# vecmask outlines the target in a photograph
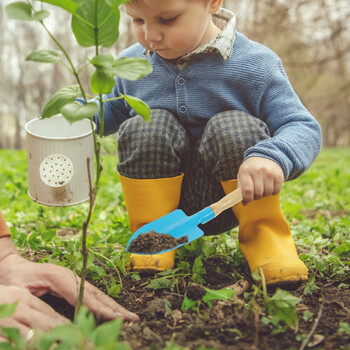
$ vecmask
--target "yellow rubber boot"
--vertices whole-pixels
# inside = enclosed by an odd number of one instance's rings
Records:
[[[249,203],[245,206],[241,203],[235,205],[232,209],[239,222],[239,238],[240,248],[246,259],[250,267],[251,273],[262,268],[266,282],[266,284],[273,285],[307,280],[308,276],[308,270],[304,263],[299,259],[291,232],[288,223],[281,210],[280,204],[279,195],[272,195]],[[221,183],[226,194],[237,188],[237,180],[232,180]]]
[[[171,178],[147,179],[132,179],[119,175],[120,181],[122,185],[125,202],[129,217],[130,228],[133,233],[146,224],[159,218],[169,213],[178,208],[180,198],[182,181],[184,174]],[[176,249],[168,252],[154,255],[147,255],[131,254],[129,266],[126,267],[132,270],[148,270],[162,271],[173,267]]]

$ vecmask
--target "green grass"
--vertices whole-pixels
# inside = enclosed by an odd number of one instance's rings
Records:
[[[349,275],[350,235],[350,148],[341,149],[324,149],[309,170],[296,180],[285,183],[281,195],[281,201],[284,213],[288,219],[302,259],[307,263],[312,275],[318,273],[326,279],[343,281]],[[76,269],[79,273],[81,259],[77,250],[80,246],[79,235],[68,240],[56,236],[57,229],[68,228],[80,231],[88,209],[88,203],[72,207],[58,208],[42,206],[32,201],[27,194],[27,164],[25,151],[0,150],[0,159],[3,166],[0,175],[0,207],[12,232],[15,244],[21,248],[29,247],[36,250],[50,250],[51,256],[42,259]],[[123,248],[130,236],[122,191],[116,175],[116,158],[111,156],[103,156],[103,171],[100,190],[89,230],[88,245],[97,252],[110,259],[109,266],[119,266],[125,274],[123,266],[128,257]],[[206,257],[219,249],[218,245],[226,244],[225,253],[230,249],[237,257],[237,264],[241,263],[243,257],[237,253],[238,243],[227,235],[224,235],[217,240],[216,246],[200,241],[187,246],[180,252],[180,256],[190,253],[194,256],[200,251]],[[96,278],[105,276],[104,272],[90,263],[90,273]],[[63,253],[68,252],[71,256]]]
[[[72,207],[50,207],[38,204],[32,201],[27,194],[27,160],[25,151],[0,150],[0,158],[3,169],[0,175],[0,208],[12,233],[12,238],[17,247],[24,249],[28,248],[38,251],[49,251],[49,255],[43,254],[42,261],[54,263],[71,268],[80,273],[81,265],[81,254],[79,253],[81,228],[88,212],[88,202]],[[128,225],[128,219],[123,202],[122,190],[116,174],[116,158],[109,156],[104,156],[103,162],[104,172],[100,184],[100,189],[89,229],[87,243],[89,248],[93,247],[95,251],[104,262],[108,261],[104,257],[109,257],[108,267],[113,268],[117,267],[125,273],[124,265],[128,255],[123,248],[126,244],[131,235]],[[89,273],[94,278],[103,278],[106,274],[103,269],[93,264],[93,256],[91,256],[89,264]],[[71,237],[57,236],[57,232],[77,233]]]
[[[310,169],[296,180],[285,183],[281,195],[281,201],[284,213],[288,219],[301,258],[308,266],[310,274],[309,280],[304,289],[304,294],[312,294],[330,283],[341,288],[349,288],[350,268],[350,148],[345,149],[324,149]],[[80,236],[82,225],[88,211],[88,203],[72,207],[58,208],[42,206],[32,201],[27,194],[27,164],[25,151],[0,150],[0,161],[2,165],[0,176],[0,207],[11,230],[13,240],[17,247],[25,251],[29,249],[36,251],[42,262],[49,262],[70,268],[80,274],[82,263]],[[87,242],[90,250],[88,266],[88,275],[110,295],[117,298],[122,286],[121,274],[126,274],[125,267],[129,255],[124,248],[131,234],[128,223],[121,187],[116,174],[116,157],[103,156],[104,170],[95,210],[92,218]],[[142,284],[143,287],[176,290],[179,277],[201,284],[206,283],[203,278],[206,273],[203,260],[218,255],[235,268],[232,277],[237,280],[249,275],[248,267],[238,245],[236,228],[230,234],[201,238],[179,249],[177,253],[178,260],[175,269],[159,273],[151,280]],[[273,334],[284,332],[290,327],[295,330],[298,320],[296,305],[301,299],[279,289],[273,296],[269,296],[263,288],[253,285],[251,291],[244,294],[247,307],[263,316],[261,322],[273,325]],[[68,238],[58,233],[63,231],[76,233]],[[84,316],[80,316],[81,323],[83,328],[87,325]],[[341,327],[349,328],[349,323],[343,322]],[[217,291],[208,290],[212,294],[217,295]],[[139,275],[133,274],[132,277],[139,279]],[[305,336],[297,333],[296,337]],[[55,328],[52,332],[60,332]],[[62,334],[68,330],[62,329]],[[115,324],[116,329],[121,325]]]
[[[0,207],[10,226],[24,225],[31,222],[39,217],[43,223],[47,223],[59,225],[67,225],[71,227],[80,227],[88,210],[88,202],[72,207],[59,208],[43,206],[32,201],[27,194],[27,161],[25,151],[0,150],[0,158],[3,165],[0,175]],[[100,183],[101,189],[96,204],[96,212],[98,216],[93,218],[91,227],[98,231],[107,229],[108,223],[116,217],[125,215],[125,211],[122,205],[123,200],[121,186],[117,179],[115,168],[116,168],[116,158],[105,156],[103,160],[104,172]]]
[[[283,209],[291,225],[292,231],[302,258],[308,266],[312,275],[318,274],[322,277],[332,281],[349,279],[350,236],[350,149],[346,148],[342,149],[336,148],[334,149],[324,149],[309,170],[296,180],[285,183],[281,196]]]

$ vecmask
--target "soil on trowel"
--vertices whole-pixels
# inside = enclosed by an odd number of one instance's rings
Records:
[[[175,247],[181,244],[188,242],[188,236],[184,236],[178,239],[177,239],[170,235],[162,233],[158,233],[152,230],[146,233],[141,234],[131,242],[129,246],[128,251],[136,253],[141,253],[152,254],[160,252],[164,250],[170,249]]]

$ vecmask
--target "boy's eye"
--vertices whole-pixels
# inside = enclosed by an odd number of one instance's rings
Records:
[[[176,17],[168,18],[161,18],[160,16],[159,21],[163,24],[171,24],[175,22],[178,17],[179,16],[174,16]]]
[[[132,22],[138,24],[143,24],[144,23],[143,19],[139,18],[132,18]]]

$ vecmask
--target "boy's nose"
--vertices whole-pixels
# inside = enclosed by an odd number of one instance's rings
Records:
[[[162,35],[160,31],[153,27],[149,26],[145,26],[144,30],[145,38],[145,39],[148,43],[157,42],[161,41],[162,37]]]

